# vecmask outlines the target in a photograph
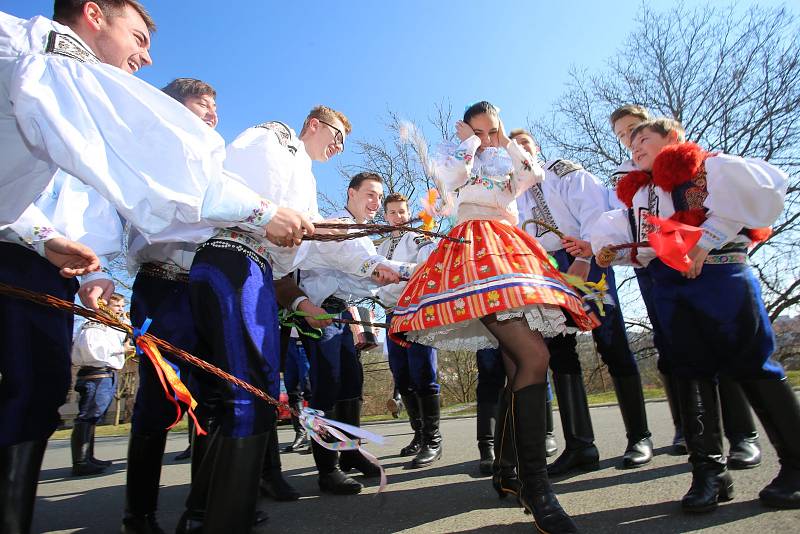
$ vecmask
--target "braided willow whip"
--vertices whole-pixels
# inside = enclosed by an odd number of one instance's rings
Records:
[[[82,306],[52,296],[31,291],[0,283],[0,293],[11,297],[26,300],[41,305],[67,311],[93,321],[101,323],[116,330],[125,332],[132,336],[134,335],[134,328],[116,319],[109,317],[104,313],[98,313]],[[271,397],[267,393],[203,360],[167,342],[149,334],[145,333],[138,337],[148,340],[157,346],[178,357],[185,361],[237,386],[260,398],[269,404],[287,409],[294,415],[300,416],[296,409]]]
[[[552,225],[546,222],[539,219],[532,218],[527,220],[521,225],[524,230],[528,224],[535,224],[542,227],[558,236],[562,240],[565,236],[559,229]]]
[[[432,237],[436,237],[458,243],[466,243],[466,240],[451,237],[445,234],[425,230],[407,225],[409,224],[397,225],[392,225],[368,223],[316,223],[314,228],[329,229],[354,230],[361,230],[358,232],[343,234],[315,234],[303,236],[303,240],[328,241],[343,241],[378,234],[390,233],[396,231],[409,231]]]

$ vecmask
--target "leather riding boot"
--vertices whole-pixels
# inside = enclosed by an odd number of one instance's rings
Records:
[[[497,421],[495,428],[494,446],[495,460],[493,467],[493,476],[492,480],[493,486],[501,500],[509,495],[517,496],[519,491],[519,481],[516,470],[516,452],[514,448],[514,441],[510,413],[510,393],[509,389],[503,389],[499,399]]]
[[[147,435],[134,433],[130,435],[127,461],[126,504],[122,527],[122,534],[159,534],[164,532],[157,523],[156,516],[161,468],[167,435],[165,431]]]
[[[653,446],[647,420],[640,375],[638,373],[630,376],[612,377],[627,436],[628,443],[623,458],[623,466],[627,468],[639,467],[651,462],[653,455]]]
[[[99,465],[90,461],[91,437],[93,425],[87,422],[75,421],[71,435],[72,471],[73,476],[78,476],[95,475],[106,471],[106,466]]]
[[[553,373],[553,385],[556,392],[565,440],[565,450],[547,469],[549,476],[557,476],[565,474],[577,469],[584,471],[594,471],[599,469],[599,452],[594,443],[594,435],[582,375],[577,375]]]
[[[313,457],[319,473],[318,483],[321,490],[325,492],[341,495],[359,494],[363,487],[362,484],[347,475],[340,469],[338,464],[339,452],[326,449],[315,441],[311,441],[311,446]]]
[[[295,437],[292,443],[283,448],[283,452],[292,452],[299,451],[306,448],[308,445],[308,436],[300,421],[299,417],[292,415],[291,419],[294,431],[295,431]],[[289,404],[296,409],[298,413],[302,411],[303,407],[303,401],[301,396],[292,393],[289,397]]]
[[[0,532],[7,534],[29,534],[31,526],[40,469],[47,444],[47,439],[23,442],[0,448]]]
[[[781,466],[777,477],[759,493],[759,498],[764,505],[777,508],[800,508],[800,440],[797,433],[800,428],[800,403],[788,380],[757,380],[740,382],[750,403],[765,429],[768,437],[775,449]]]
[[[662,382],[672,418],[675,431],[672,443],[672,453],[678,455],[686,455],[688,451],[683,433],[682,420],[680,410],[680,404],[678,399],[677,382],[673,375],[669,374],[661,374]]]
[[[751,469],[761,465],[761,449],[758,439],[759,437],[747,398],[739,384],[728,377],[719,377],[719,387],[720,405],[724,432],[729,442],[729,450],[727,463],[728,469]]]
[[[545,448],[546,422],[545,408],[546,398],[546,384],[534,384],[511,393],[511,416],[520,485],[518,497],[519,502],[526,512],[532,514],[537,529],[542,533],[578,533],[577,526],[560,505],[548,479]]]
[[[95,440],[95,436],[96,424],[92,424],[90,429],[89,436],[89,461],[93,463],[104,467],[108,467],[112,465],[112,461],[102,460],[98,459],[94,457]]]
[[[422,427],[422,435],[423,443],[419,452],[414,458],[411,463],[411,468],[416,468],[427,467],[442,457],[442,436],[440,432],[440,395],[438,394],[419,396],[423,426]]]
[[[422,420],[419,399],[415,392],[407,395],[403,395],[402,399],[408,415],[410,425],[414,433],[412,440],[409,444],[401,449],[400,456],[415,456],[421,448],[422,444]]]
[[[497,401],[491,402],[485,400],[477,402],[477,414],[476,421],[477,441],[480,457],[479,470],[482,475],[489,476],[493,474],[493,464],[495,459],[494,450],[494,437],[496,425],[497,409],[498,405]]]
[[[692,465],[692,485],[680,503],[685,512],[710,512],[717,508],[719,502],[730,501],[733,497],[733,481],[726,467],[726,462],[723,451],[718,394],[716,385],[711,379],[678,379],[678,387],[684,434],[689,451],[689,460]]]
[[[545,445],[547,457],[551,457],[557,454],[558,450],[558,445],[554,430],[552,401],[548,399],[546,403],[546,438]]]
[[[347,472],[353,469],[360,471],[365,477],[376,477],[380,476],[380,468],[376,465],[372,463],[357,450],[340,451],[339,462],[339,467],[343,472]],[[358,427],[360,426],[360,418],[362,403],[360,398],[337,401],[334,411],[336,420]]]
[[[285,480],[282,473],[279,447],[277,431],[277,427],[275,425],[269,433],[266,447],[261,479],[259,486],[261,493],[278,501],[293,501],[299,499],[300,493]]]

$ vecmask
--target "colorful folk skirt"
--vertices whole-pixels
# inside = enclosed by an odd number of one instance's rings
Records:
[[[452,229],[448,236],[465,241],[461,243],[442,240],[434,253],[414,273],[394,309],[390,332],[391,338],[399,343],[414,342],[444,350],[475,350],[498,346],[497,340],[478,319],[496,313],[498,321],[525,316],[531,328],[547,337],[579,330],[590,330],[598,324],[596,317],[586,310],[579,294],[563,278],[560,272],[551,264],[545,251],[532,237],[512,225],[492,220],[469,220]]]

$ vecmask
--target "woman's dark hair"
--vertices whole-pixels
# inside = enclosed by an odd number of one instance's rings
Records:
[[[497,108],[488,101],[481,101],[468,107],[464,113],[463,121],[467,123],[475,116],[479,115],[484,113],[497,116],[498,112]]]

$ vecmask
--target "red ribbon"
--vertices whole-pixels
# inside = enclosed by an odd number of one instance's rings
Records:
[[[136,345],[150,360],[168,399],[175,406],[177,414],[176,419],[166,430],[173,428],[181,419],[182,413],[180,402],[187,406],[187,412],[194,422],[196,431],[199,436],[208,434],[200,425],[194,413],[197,403],[169,363],[165,361],[157,347],[150,341],[140,336],[136,340]]]
[[[693,261],[688,256],[689,251],[697,244],[702,235],[702,229],[669,219],[664,219],[653,216],[647,216],[647,222],[656,228],[653,232],[648,233],[648,240],[650,245],[654,250],[659,259],[667,265],[681,272],[688,272]]]

